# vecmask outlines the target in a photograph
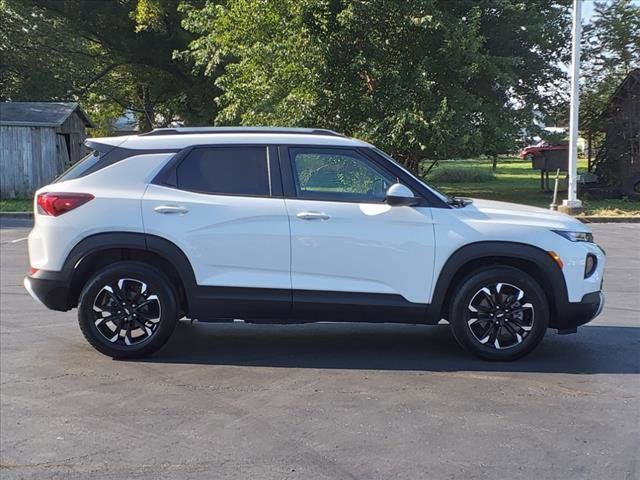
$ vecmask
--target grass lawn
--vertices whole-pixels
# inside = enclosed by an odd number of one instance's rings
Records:
[[[505,201],[532,205],[547,208],[552,201],[552,194],[540,191],[539,171],[531,169],[530,162],[512,158],[501,158],[498,163],[498,167],[494,177],[487,180],[465,183],[450,183],[431,180],[430,176],[438,176],[436,171],[452,167],[466,169],[482,169],[489,172],[491,168],[490,160],[481,159],[440,161],[426,180],[447,194]],[[620,199],[602,200],[591,200],[582,198],[586,215],[609,216],[616,216],[627,215],[640,216],[640,201]],[[32,211],[32,199],[12,199],[10,200],[0,200],[0,211]],[[586,171],[586,161],[579,161],[579,171]],[[559,204],[566,196],[566,192],[560,191],[559,196]],[[550,180],[550,186],[553,187],[553,180]]]
[[[33,208],[33,199],[4,199],[0,201],[0,212],[31,212]]]
[[[435,170],[444,169],[448,167],[491,170],[491,161],[482,159],[441,161],[426,178],[427,182],[431,183],[446,194],[504,201],[532,205],[547,208],[552,200],[552,193],[545,193],[540,190],[540,174],[538,170],[532,170],[530,162],[512,158],[502,158],[498,161],[498,165],[494,178],[487,181],[468,183],[452,183],[432,181],[428,178],[436,175]],[[627,215],[640,216],[640,201],[625,199],[593,200],[582,198],[585,210],[584,215],[609,216],[616,216]],[[562,173],[558,197],[558,203],[567,196],[562,185]],[[586,172],[586,160],[578,162],[579,172]],[[550,177],[550,187],[553,188],[554,179]]]

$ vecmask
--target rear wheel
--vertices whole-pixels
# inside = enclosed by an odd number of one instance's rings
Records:
[[[549,317],[549,308],[546,296],[537,282],[527,273],[513,267],[494,267],[487,270],[475,272],[466,278],[452,300],[450,315],[450,322],[454,336],[459,344],[479,357],[491,360],[514,360],[530,352],[540,343],[547,329]]]
[[[109,266],[99,271],[91,277],[81,293],[78,312],[79,325],[85,337],[93,347],[102,353],[115,358],[130,358],[141,357],[152,353],[164,345],[173,331],[178,319],[178,313],[175,290],[162,272],[149,265],[138,262],[122,261]]]

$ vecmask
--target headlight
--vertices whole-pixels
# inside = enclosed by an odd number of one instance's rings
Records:
[[[565,238],[570,241],[575,242],[588,242],[593,243],[594,238],[592,233],[588,232],[579,232],[559,230],[551,230],[555,233]]]

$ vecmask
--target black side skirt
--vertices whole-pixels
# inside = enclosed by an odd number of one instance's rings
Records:
[[[296,323],[319,322],[358,322],[436,324],[439,319],[429,319],[429,305],[409,302],[400,295],[352,292],[327,292],[323,291],[250,288],[236,287],[208,287],[198,286],[190,295],[191,317],[206,322],[222,322],[240,319],[255,323]]]

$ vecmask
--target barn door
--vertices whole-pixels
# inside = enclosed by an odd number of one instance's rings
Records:
[[[57,166],[57,175],[64,171],[71,166],[69,150],[69,135],[61,134],[56,134],[57,142]]]

